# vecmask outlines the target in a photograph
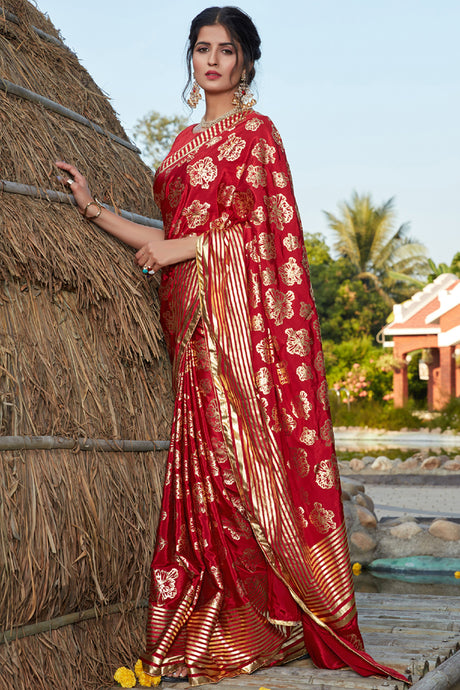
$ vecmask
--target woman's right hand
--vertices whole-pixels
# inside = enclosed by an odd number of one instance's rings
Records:
[[[93,200],[92,196],[85,178],[78,170],[76,167],[64,161],[56,161],[56,166],[60,169],[68,173],[69,177],[64,180],[64,183],[69,185],[76,202],[81,213],[83,213],[88,203]]]

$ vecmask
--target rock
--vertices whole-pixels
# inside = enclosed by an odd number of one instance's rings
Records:
[[[404,470],[410,470],[417,469],[421,461],[421,458],[420,458],[415,455],[414,455],[405,460],[402,466]]]
[[[389,471],[392,467],[392,461],[388,458],[385,456],[380,456],[372,463],[371,468],[378,471]]]
[[[460,525],[447,520],[439,519],[433,522],[428,530],[431,535],[446,541],[456,541],[460,540]]]
[[[355,496],[359,491],[364,493],[365,489],[363,484],[347,477],[342,477],[341,482],[342,490],[347,491],[350,496]]]
[[[353,546],[357,549],[362,552],[366,552],[371,551],[376,548],[376,541],[369,535],[363,532],[354,532],[351,536],[350,540]]]
[[[372,512],[374,511],[374,503],[372,499],[367,495],[361,492],[359,492],[355,495],[354,500],[354,502],[359,505],[363,506]]]
[[[375,515],[369,510],[367,508],[357,504],[357,515],[361,525],[367,528],[375,529],[377,525],[377,519]]]
[[[412,538],[417,534],[423,531],[421,527],[417,523],[413,522],[405,522],[391,528],[390,531],[391,535],[400,539],[404,539],[408,540]]]
[[[349,493],[346,491],[342,490],[342,501],[351,501],[351,497]]]
[[[445,462],[442,466],[442,469],[445,469],[451,471],[459,471],[460,469],[460,460],[454,459],[453,460],[449,460]]]
[[[354,458],[349,462],[349,466],[351,470],[355,472],[359,472],[363,470],[366,466],[364,462],[360,459],[358,458]]]
[[[438,458],[440,457],[433,456],[431,456],[427,458],[421,463],[421,469],[430,470],[436,469],[440,467],[442,461]]]

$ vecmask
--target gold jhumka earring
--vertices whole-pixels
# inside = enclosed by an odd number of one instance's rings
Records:
[[[187,100],[188,105],[192,108],[195,109],[202,97],[199,85],[195,78],[193,84]]]
[[[253,94],[248,85],[245,71],[243,71],[238,87],[235,92],[232,100],[232,104],[236,106],[242,110],[247,110],[253,107],[257,103],[256,99]]]

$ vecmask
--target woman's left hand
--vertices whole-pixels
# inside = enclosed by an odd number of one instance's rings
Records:
[[[152,275],[157,271],[167,266],[195,258],[197,237],[193,235],[177,239],[168,240],[152,241],[148,243],[139,249],[135,256],[135,262],[147,273]]]

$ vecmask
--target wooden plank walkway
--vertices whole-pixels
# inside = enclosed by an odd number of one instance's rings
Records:
[[[363,635],[366,649],[376,660],[405,674],[410,674],[414,683],[460,647],[460,597],[448,597],[367,593],[356,593],[361,631]],[[199,686],[204,689],[235,690],[258,690],[262,688],[269,690],[335,690],[339,689],[362,690],[403,690],[409,686],[398,681],[376,677],[364,678],[348,669],[335,671],[316,669],[309,659],[293,662],[287,665],[258,671],[253,674],[222,681],[217,685],[211,684]],[[183,690],[188,686],[183,683],[164,683],[159,688]],[[448,687],[460,688],[456,684]]]

